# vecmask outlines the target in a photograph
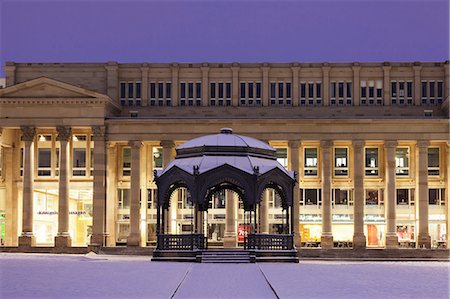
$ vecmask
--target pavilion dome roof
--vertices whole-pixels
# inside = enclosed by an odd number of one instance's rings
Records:
[[[160,176],[175,166],[191,174],[198,172],[200,174],[224,165],[228,165],[251,174],[257,173],[262,174],[277,168],[294,179],[294,173],[286,170],[276,159],[276,150],[269,145],[259,140],[250,137],[234,134],[230,128],[222,128],[219,134],[209,135],[193,139],[177,147],[176,150],[177,154],[175,159],[169,163],[165,169],[158,171],[157,175]]]

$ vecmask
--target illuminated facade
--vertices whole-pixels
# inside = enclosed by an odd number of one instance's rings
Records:
[[[200,63],[149,64],[89,63],[9,63],[5,65],[6,87],[0,90],[0,230],[3,246],[14,246],[151,246],[155,245],[156,209],[156,186],[153,180],[153,171],[163,169],[175,156],[175,147],[193,138],[216,133],[223,127],[232,127],[234,132],[261,140],[276,148],[278,161],[289,170],[296,171],[298,183],[294,191],[294,232],[297,247],[332,247],[374,248],[421,247],[444,248],[448,245],[450,181],[449,106],[449,61],[433,63]],[[239,246],[247,226],[241,202],[229,191],[216,193],[205,216],[204,232],[211,246],[223,246],[225,234],[235,240],[230,246]],[[176,233],[191,232],[193,212],[186,190],[182,188],[172,195],[166,231]],[[283,231],[285,216],[278,193],[268,190],[263,196],[258,225],[261,232],[278,233]],[[139,221],[137,242],[129,242],[130,222]]]

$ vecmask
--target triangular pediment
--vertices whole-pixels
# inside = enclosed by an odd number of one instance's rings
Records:
[[[11,86],[0,90],[0,98],[103,98],[107,96],[86,89],[63,82],[52,79],[42,77]]]

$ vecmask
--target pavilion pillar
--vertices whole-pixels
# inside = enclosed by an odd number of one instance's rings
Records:
[[[353,249],[361,249],[366,247],[366,238],[364,234],[364,207],[365,203],[364,184],[364,164],[363,159],[364,153],[364,141],[360,140],[355,140],[353,143],[354,154],[353,152],[354,166],[354,226],[353,245]]]
[[[398,248],[398,238],[396,232],[396,188],[395,155],[395,150],[397,145],[397,141],[385,141],[384,147],[385,147],[386,154],[385,181],[385,191],[386,189],[385,195],[386,217],[385,215],[386,223],[386,248]]]
[[[269,224],[268,219],[269,213],[269,198],[270,192],[267,188],[263,193],[263,195],[260,203],[259,214],[260,224],[259,229],[259,233],[268,234],[269,232]]]
[[[171,161],[175,158],[175,145],[174,141],[170,140],[164,140],[160,142],[160,144],[163,148],[163,168],[166,168]],[[164,220],[163,224],[164,228],[164,233],[168,234],[173,233],[172,228],[172,210],[173,208],[171,204],[167,209],[163,209],[162,213],[164,213]]]
[[[58,135],[57,139],[60,143],[60,162],[59,181],[58,216],[58,232],[55,238],[55,247],[71,247],[71,238],[69,234],[69,164],[69,142],[72,135],[71,127],[57,126]]]
[[[301,248],[300,225],[300,190],[297,184],[295,184],[293,192],[292,216],[293,222],[292,224],[293,228],[294,239],[294,243],[297,248]],[[289,141],[289,158],[290,170],[296,172],[298,175],[299,171],[299,159],[300,141]]]
[[[325,249],[329,249],[333,248],[332,222],[331,207],[331,182],[332,172],[331,157],[332,141],[328,140],[321,141],[322,157],[322,228],[321,243],[321,247]]]
[[[23,178],[23,204],[22,227],[22,233],[19,239],[19,246],[30,247],[35,245],[35,237],[33,233],[33,218],[34,214],[33,207],[34,173],[34,155],[33,144],[36,132],[36,127],[26,126],[21,128],[22,134],[22,139],[24,143],[24,155]]]
[[[423,247],[427,248],[431,248],[431,238],[429,234],[428,223],[429,223],[428,190],[428,151],[429,141],[421,140],[417,142],[418,152],[418,216],[419,214],[418,240],[417,238],[419,248]]]
[[[139,246],[141,238],[140,227],[140,162],[140,154],[142,143],[141,141],[130,141],[129,144],[131,147],[131,186],[130,217],[130,233],[127,239],[127,246]]]
[[[226,222],[224,238],[224,248],[233,248],[237,247],[237,200],[236,196],[234,192],[230,190],[226,190]]]

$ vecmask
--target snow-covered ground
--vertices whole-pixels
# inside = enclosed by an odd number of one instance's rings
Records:
[[[377,298],[390,299],[409,298],[432,299],[449,299],[449,263],[441,262],[344,262],[302,261],[298,264],[203,264],[152,262],[146,257],[99,256],[94,254],[78,255],[4,254],[0,254],[0,298],[168,298],[278,298]]]

